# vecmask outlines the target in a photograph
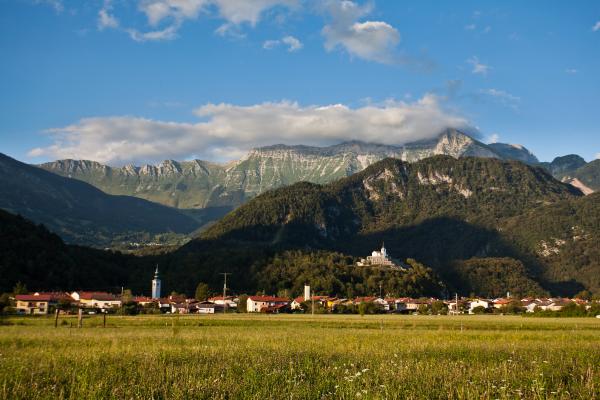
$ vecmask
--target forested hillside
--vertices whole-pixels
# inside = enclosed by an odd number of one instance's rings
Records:
[[[43,226],[34,224],[21,217],[0,210],[0,292],[10,291],[17,282],[23,283],[31,290],[71,290],[78,289],[119,291],[121,286],[130,287],[140,290],[149,282],[152,272],[149,260],[142,260],[132,256],[66,244],[55,234],[51,233]]]
[[[58,234],[67,242],[102,247],[109,246],[115,243],[158,240],[156,236],[161,234],[184,235],[193,232],[200,225],[196,219],[182,213],[175,209],[133,197],[109,195],[84,182],[62,177],[39,168],[25,164],[4,155],[0,154],[0,208],[16,214],[20,214],[37,223],[43,223],[52,231]]]

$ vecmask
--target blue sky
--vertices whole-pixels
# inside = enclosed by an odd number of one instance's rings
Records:
[[[395,144],[432,136],[446,125],[479,129],[481,139],[523,144],[543,160],[574,152],[589,160],[600,156],[600,1],[530,1],[439,1],[237,0],[0,0],[0,152],[30,163],[61,158],[88,158],[111,164],[154,162],[168,158],[179,159],[200,158],[221,161],[238,158],[251,147],[277,143],[326,145],[353,138]]]

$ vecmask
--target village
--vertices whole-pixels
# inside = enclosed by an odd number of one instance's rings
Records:
[[[559,313],[564,312],[573,316],[596,316],[600,318],[600,300],[592,301],[589,295],[576,298],[544,297],[513,298],[508,291],[505,297],[491,299],[476,297],[455,297],[451,299],[374,296],[348,298],[326,295],[315,295],[309,285],[304,285],[304,294],[295,298],[266,295],[227,295],[226,272],[222,296],[198,296],[190,298],[182,294],[174,293],[166,297],[161,296],[162,283],[157,265],[151,284],[151,297],[132,295],[130,291],[119,294],[97,291],[51,292],[37,292],[26,294],[16,294],[10,299],[14,307],[9,307],[9,313],[20,315],[43,315],[63,313],[112,314],[130,315],[143,314],[211,314],[232,312],[241,313],[258,313],[277,314],[281,313],[342,314],[380,314],[384,313],[434,315],[484,314],[488,313],[505,314]],[[367,265],[378,264],[394,268],[400,268],[389,257],[383,244],[380,251],[374,251],[372,255],[360,261],[358,265]]]
[[[229,312],[246,313],[291,313],[374,314],[378,313],[451,315],[462,314],[506,314],[556,312],[571,309],[578,309],[600,314],[600,302],[586,299],[572,298],[518,298],[506,297],[491,299],[462,297],[457,299],[445,300],[434,298],[393,298],[373,296],[350,299],[319,295],[311,295],[309,286],[306,286],[304,295],[292,298],[263,295],[218,296],[200,300],[179,295],[172,295],[165,297],[123,296],[105,292],[39,292],[15,295],[13,312],[18,315],[43,315],[52,314],[59,310],[65,313],[73,313],[79,310],[87,314],[95,314],[99,313],[133,315],[138,314],[211,314]]]

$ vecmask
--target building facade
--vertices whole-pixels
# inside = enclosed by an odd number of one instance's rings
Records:
[[[371,255],[366,258],[361,259],[357,264],[359,266],[366,266],[377,265],[382,266],[397,267],[394,263],[389,257],[386,248],[382,243],[382,248],[378,251],[373,251]]]

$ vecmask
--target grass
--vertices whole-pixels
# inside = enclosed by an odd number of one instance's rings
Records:
[[[74,317],[55,329],[52,318],[10,318],[0,321],[0,398],[7,399],[328,399],[573,399],[600,399],[600,319],[536,319],[502,316],[373,316],[229,315],[225,316],[164,316],[108,317],[108,326],[103,329],[101,316],[86,317],[83,329],[77,329]]]

